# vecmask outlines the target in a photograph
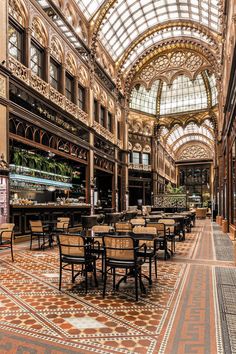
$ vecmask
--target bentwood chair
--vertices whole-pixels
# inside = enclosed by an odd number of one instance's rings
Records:
[[[14,234],[14,230],[15,224],[13,223],[2,223],[4,224],[0,224],[0,248],[11,248],[11,253],[12,263],[14,260],[13,250]]]
[[[78,235],[63,234],[57,236],[58,238],[59,251],[60,265],[59,290],[61,290],[62,278],[62,271],[64,270],[71,271],[72,279],[72,283],[74,283],[77,276],[81,274],[85,274],[85,288],[86,294],[88,287],[88,272],[92,271],[93,273],[95,283],[96,287],[98,285],[96,275],[96,263],[97,257],[91,253],[91,243],[87,242],[85,237]],[[79,265],[82,266],[80,270],[74,268],[75,265]]]
[[[113,227],[109,225],[96,225],[91,228],[93,239],[92,252],[98,255],[98,258],[101,254],[102,258],[102,268],[101,272],[103,277],[104,271],[104,252],[103,243],[102,239],[103,235],[108,234],[114,231]]]
[[[155,275],[157,279],[157,256],[156,252],[157,246],[156,248],[157,242],[156,244],[157,238],[157,231],[155,227],[146,226],[148,227],[141,226],[137,226],[133,228],[133,233],[138,236],[138,238],[144,242],[145,242],[147,248],[146,251],[146,257],[148,258],[149,262],[149,283],[151,286],[152,282],[152,261],[154,262],[155,268]]]
[[[58,219],[57,217],[56,229],[54,230],[58,233],[68,233],[70,221],[70,218],[68,217],[59,217]]]
[[[156,229],[157,234],[156,243],[156,253],[157,255],[157,251],[160,250],[164,251],[164,259],[166,260],[170,257],[168,247],[168,245],[166,233],[166,225],[163,223],[157,222],[159,223],[148,223],[148,226],[151,227],[155,227]]]
[[[173,219],[159,219],[158,223],[162,223],[166,225],[166,232],[167,242],[168,240],[171,244],[171,253],[174,254],[175,250],[175,239],[176,235],[175,224],[175,220]]]
[[[48,241],[50,247],[52,241],[48,226],[47,225],[43,225],[41,220],[35,220],[37,221],[29,220],[31,232],[30,247],[30,251],[32,248],[33,237],[38,239],[38,246],[39,250],[40,248],[44,249],[44,247],[47,241]],[[40,239],[44,240],[42,244],[40,244]]]
[[[128,233],[132,231],[132,227],[131,223],[127,222],[119,222],[115,224],[115,231],[118,233]]]
[[[131,219],[130,222],[132,226],[145,226],[146,222],[144,218],[133,218],[135,219]]]
[[[105,253],[105,265],[104,278],[103,293],[103,297],[105,297],[106,289],[107,275],[109,270],[111,269],[113,274],[113,290],[118,290],[121,281],[126,281],[127,277],[132,275],[135,279],[135,291],[136,301],[138,301],[138,279],[139,281],[141,290],[144,291],[144,286],[142,282],[141,275],[141,267],[145,261],[146,257],[146,245],[144,244],[140,247],[136,247],[136,241],[131,237],[124,236],[105,235],[103,238],[103,245]],[[116,270],[117,268],[126,270],[125,276],[120,279],[117,285],[115,284]],[[138,253],[143,251],[143,257],[140,257]],[[126,271],[130,270],[130,274]]]

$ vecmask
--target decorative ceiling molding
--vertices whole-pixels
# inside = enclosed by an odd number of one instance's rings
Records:
[[[213,109],[205,111],[192,112],[188,112],[180,114],[176,114],[168,116],[162,116],[158,119],[158,123],[159,130],[161,127],[165,127],[169,130],[170,130],[176,125],[183,126],[181,127],[186,127],[190,122],[197,124],[199,127],[205,120],[209,119],[212,122],[214,131],[218,130],[217,129],[218,120],[217,115],[218,108],[214,107]]]
[[[188,142],[190,142],[194,141],[198,143],[203,141],[207,145],[213,149],[214,141],[210,139],[205,135],[200,133],[188,133],[183,135],[182,136],[174,141],[171,145],[169,143],[168,145],[170,149],[174,152],[176,152],[179,148],[178,146],[181,146],[187,143]],[[190,139],[186,142],[185,142],[183,141],[187,139],[185,138]],[[181,145],[182,140],[183,142]],[[176,147],[177,144],[177,148]]]
[[[194,41],[184,42],[183,40],[179,40],[175,38],[168,41],[163,41],[162,43],[158,43],[157,47],[150,49],[148,53],[147,52],[135,62],[132,68],[129,72],[126,78],[125,83],[125,92],[129,95],[136,79],[143,69],[149,65],[152,62],[158,59],[159,56],[166,55],[168,56],[169,53],[187,51],[199,56],[203,59],[204,58],[206,64],[205,65],[205,69],[207,68],[210,70],[215,72],[217,78],[219,78],[220,72],[219,65],[217,59],[207,46],[206,47],[203,45]],[[199,69],[200,71],[204,69],[204,66]],[[180,66],[178,71],[182,70],[182,67]],[[121,83],[118,79],[118,85],[121,85]],[[198,73],[196,71],[195,75]]]
[[[192,141],[183,145],[177,150],[176,155],[176,159],[179,160],[191,160],[198,159],[196,160],[203,159],[212,159],[213,157],[213,150],[203,143],[197,142],[199,143],[193,142]]]
[[[170,135],[174,133],[180,127],[182,127],[184,130],[190,123],[189,123],[185,126],[184,127],[178,124],[177,124],[168,131],[165,133],[163,128],[162,134],[162,138],[163,142],[167,142]],[[206,121],[201,124],[193,123],[196,124],[198,128],[202,127],[206,129],[212,136],[212,139],[215,139],[215,134],[213,128],[212,126],[212,128],[207,124],[205,123]],[[212,124],[209,120],[208,121]],[[166,128],[165,129],[166,131]]]
[[[136,85],[138,83],[142,84],[148,89],[151,87],[153,82],[159,79],[166,82],[170,86],[178,75],[183,75],[189,76],[190,80],[194,80],[200,71],[204,70],[207,68],[211,70],[211,66],[209,62],[201,55],[193,51],[187,50],[174,50],[158,56],[143,67],[135,77],[133,81],[132,85]]]
[[[201,38],[195,38],[206,44],[206,40],[209,42],[208,43],[217,54],[219,57],[220,51],[219,44],[221,37],[213,33],[206,27],[196,22],[188,20],[190,21],[169,21],[162,24],[158,24],[147,30],[144,33],[140,34],[136,40],[132,42],[122,55],[118,60],[116,64],[117,68],[118,75],[124,71],[125,64],[136,48],[144,43],[149,39],[155,36],[155,35],[164,33],[167,30],[182,30],[195,32],[201,35]],[[191,37],[184,36],[183,39],[191,39]],[[145,48],[141,54],[149,48]],[[204,36],[206,38],[205,40],[203,40]]]

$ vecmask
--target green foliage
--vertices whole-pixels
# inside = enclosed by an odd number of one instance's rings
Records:
[[[172,194],[179,194],[184,193],[184,188],[183,186],[177,187],[173,187],[170,182],[169,182],[166,188],[167,193]]]
[[[72,177],[73,173],[73,171],[72,167],[65,163],[58,162],[46,157],[36,154],[29,153],[28,151],[19,149],[15,149],[13,150],[12,159],[13,163],[17,166],[23,166],[28,167],[32,169],[38,170],[42,170],[46,172],[57,174],[64,176]]]

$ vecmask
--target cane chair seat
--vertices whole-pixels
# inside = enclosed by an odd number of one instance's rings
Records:
[[[127,233],[132,231],[132,226],[130,222],[119,222],[115,224],[115,231],[119,233],[119,232],[122,233]]]

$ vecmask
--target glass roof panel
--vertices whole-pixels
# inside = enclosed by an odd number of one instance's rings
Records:
[[[147,49],[152,46],[161,41],[168,38],[180,36],[183,37],[188,37],[195,38],[199,40],[203,41],[209,45],[212,45],[212,40],[207,36],[202,33],[198,32],[193,29],[184,29],[180,27],[171,27],[173,28],[168,28],[164,30],[156,32],[155,34],[150,37],[147,37],[134,48],[127,59],[124,65],[124,69],[126,69],[133,64],[133,61],[142,53]]]
[[[202,109],[207,108],[207,95],[205,85],[200,73],[194,81],[190,80],[187,76],[181,75],[176,78],[171,86],[168,86],[164,81],[163,85],[161,97],[160,114],[163,115],[183,112]]]
[[[188,142],[193,141],[197,141],[202,142],[208,145],[209,147],[209,144],[212,148],[212,144],[211,143],[205,136],[201,135],[193,134],[194,135],[188,136],[183,137],[176,142],[173,146],[173,151],[175,151],[182,145]]]
[[[159,85],[159,81],[155,81],[152,86],[150,90],[146,90],[143,86],[137,86],[133,88],[131,95],[130,104],[130,108],[134,109],[151,114],[156,114],[157,94],[158,89]]]
[[[171,132],[166,141],[167,145],[175,151],[183,144],[190,141],[198,141],[203,142],[209,145],[213,144],[214,139],[213,135],[214,133],[209,128],[208,124],[202,123],[204,124],[199,127],[194,123],[189,123],[185,128],[178,126]]]
[[[187,4],[183,1],[169,0],[161,0],[157,1],[153,0],[118,0],[115,5],[110,10],[103,25],[101,27],[101,32],[100,33],[102,41],[106,48],[114,59],[117,60],[119,56],[129,45],[135,38],[146,30],[157,24],[161,23],[168,20],[175,20],[182,19],[198,21],[200,23],[214,30],[219,30],[219,8],[215,0],[190,0]],[[103,2],[102,0],[92,0],[88,2],[87,0],[77,0],[78,5],[80,5],[84,13],[91,16]],[[124,43],[121,39],[122,34],[126,35],[127,41]],[[119,52],[117,52],[116,48],[120,48]]]
[[[76,0],[77,5],[78,5],[88,20],[97,12],[99,8],[104,2],[104,0]]]
[[[209,74],[206,70],[206,74],[208,78],[211,90],[212,98],[212,106],[216,105],[218,102],[218,93],[216,83],[216,79],[214,74]]]

